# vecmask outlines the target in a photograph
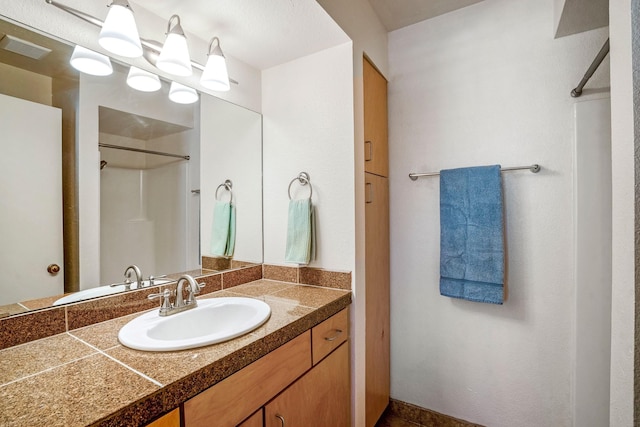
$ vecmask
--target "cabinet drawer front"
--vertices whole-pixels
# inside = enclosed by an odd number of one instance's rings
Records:
[[[219,427],[236,426],[299,377],[311,367],[311,349],[310,330],[299,336],[191,399],[184,403],[184,415],[185,427],[204,426],[215,426]]]
[[[317,363],[348,339],[349,331],[349,324],[348,309],[344,309],[318,325],[312,328],[312,342],[313,362],[314,366]]]

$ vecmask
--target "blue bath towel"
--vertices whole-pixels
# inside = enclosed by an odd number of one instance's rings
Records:
[[[287,262],[305,265],[315,258],[315,246],[316,244],[314,207],[310,199],[306,199],[290,200],[288,214],[288,222],[287,237],[285,253],[285,261]]]
[[[440,171],[440,220],[441,224],[440,289],[441,295],[473,301],[499,304],[503,304],[504,290],[504,237],[503,198],[500,165],[444,170]]]
[[[212,228],[211,247],[211,254],[217,256],[230,257],[234,254],[236,226],[236,214],[234,204],[227,202],[216,201],[214,207],[213,224]]]

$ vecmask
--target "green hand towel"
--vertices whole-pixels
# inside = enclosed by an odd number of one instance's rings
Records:
[[[314,209],[310,199],[300,199],[298,200],[291,200],[289,204],[287,238],[285,256],[285,261],[300,264],[308,264],[311,260],[315,258],[315,220]]]
[[[235,206],[231,203],[230,208],[229,229],[227,242],[225,252],[225,257],[232,257],[234,252],[235,247],[236,225],[236,211]]]
[[[228,202],[224,202],[216,201],[214,207],[213,224],[212,228],[211,247],[211,253],[215,256],[220,256],[229,257],[233,254],[235,243],[235,208]]]

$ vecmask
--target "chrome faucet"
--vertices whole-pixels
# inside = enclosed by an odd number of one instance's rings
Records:
[[[131,271],[133,271],[136,277],[137,284],[137,288],[141,288],[143,283],[142,278],[142,274],[139,268],[135,265],[130,265],[132,266],[127,267],[124,273],[126,279],[124,283],[125,287],[126,290],[130,290],[132,282],[131,281]]]
[[[159,314],[161,316],[167,316],[197,307],[197,301],[195,297],[205,285],[204,283],[199,284],[189,275],[181,275],[177,282],[174,302],[171,304],[171,297],[173,293],[166,287],[162,293],[152,294],[148,295],[148,299],[154,299],[159,298],[161,302]],[[185,281],[188,285],[187,292],[187,298],[185,299],[183,294]]]

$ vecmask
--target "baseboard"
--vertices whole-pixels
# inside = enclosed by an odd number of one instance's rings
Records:
[[[408,421],[427,427],[483,427],[483,426],[443,414],[427,409],[408,403],[393,399],[390,399],[390,403],[387,409],[391,414]]]

